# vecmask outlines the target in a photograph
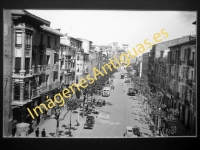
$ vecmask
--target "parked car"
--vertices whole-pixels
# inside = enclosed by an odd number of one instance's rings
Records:
[[[111,89],[109,88],[111,87],[104,87],[102,91],[102,96],[108,96],[106,97],[110,96]]]
[[[95,121],[94,116],[89,115],[88,117],[87,115],[86,122],[84,125],[84,128],[87,128],[92,129],[94,127]]]
[[[104,106],[106,105],[106,101],[103,99],[99,99],[98,101],[97,99],[96,106],[101,106],[99,107]]]
[[[135,92],[134,88],[128,88],[128,92],[127,95],[131,96],[135,96]]]
[[[124,75],[122,73],[121,75],[121,79],[124,79]]]
[[[124,134],[124,137],[137,137],[137,136],[133,134],[133,127],[129,126],[128,127],[127,125],[126,130]]]

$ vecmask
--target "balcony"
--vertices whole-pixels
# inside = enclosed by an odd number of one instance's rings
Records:
[[[53,71],[59,71],[59,65],[58,64],[54,64],[53,69]]]
[[[40,95],[39,89],[33,89],[32,92],[31,99],[41,96]]]
[[[187,78],[186,83],[187,85],[191,87],[192,87],[193,83],[193,81],[188,79]]]
[[[72,56],[72,52],[68,50],[67,49],[64,53],[65,56]]]
[[[61,47],[56,46],[55,45],[53,49],[55,50],[55,53],[59,52],[60,48]]]
[[[192,66],[193,68],[194,64],[194,60],[189,60],[187,64],[188,66]]]
[[[36,68],[33,64],[32,68],[33,70],[33,75],[40,75],[41,74],[41,70],[40,72],[41,69],[41,66],[39,64]]]
[[[41,85],[39,89],[39,92],[42,93],[47,92],[49,89],[50,88],[46,85]]]
[[[41,70],[39,71],[43,74],[45,74],[47,69],[47,66],[45,65],[41,65]]]
[[[30,50],[29,49],[25,49],[25,56],[31,57],[30,56]]]

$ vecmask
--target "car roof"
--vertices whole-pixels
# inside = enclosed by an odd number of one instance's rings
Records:
[[[103,90],[107,90],[108,89],[109,90],[111,88],[107,87],[104,87]]]
[[[128,130],[132,130],[134,128],[131,126],[127,126],[126,129]]]
[[[87,116],[87,118],[94,118],[94,116]]]

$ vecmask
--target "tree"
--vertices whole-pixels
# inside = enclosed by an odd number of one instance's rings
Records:
[[[129,76],[133,82],[134,87],[142,93],[146,98],[147,96],[147,103],[150,107],[152,111],[151,112],[150,116],[152,117],[155,116],[159,118],[161,122],[161,118],[164,118],[166,121],[166,123],[169,123],[169,121],[176,120],[177,117],[179,113],[177,109],[169,108],[171,109],[166,109],[166,105],[162,103],[163,101],[162,94],[161,96],[158,92],[156,93],[152,93],[150,88],[145,80],[144,80],[139,77],[137,77],[133,75],[129,74]],[[168,128],[168,134],[172,134],[176,133],[176,126],[172,123],[171,122],[171,126],[172,127]],[[151,124],[150,123],[150,128],[153,129]]]

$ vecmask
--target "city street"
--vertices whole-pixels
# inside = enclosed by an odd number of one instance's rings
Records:
[[[71,112],[72,126],[72,137],[83,138],[87,137],[98,138],[122,138],[127,126],[138,126],[143,133],[147,133],[148,135],[152,135],[151,131],[148,129],[148,125],[143,123],[139,121],[141,117],[137,114],[142,113],[141,108],[136,107],[140,105],[140,100],[135,96],[128,96],[127,93],[128,84],[121,85],[124,79],[120,79],[120,73],[115,73],[114,75],[115,77],[113,81],[115,86],[115,89],[111,91],[111,95],[108,97],[101,97],[111,104],[95,109],[99,109],[99,114],[95,116],[95,124],[93,129],[84,129],[84,124],[86,120],[86,115],[83,119],[80,115],[79,120],[80,126],[77,126],[76,120],[78,119],[77,111]],[[50,119],[39,127],[41,132],[44,127],[46,130],[46,135],[49,137],[54,137],[56,130],[56,119]],[[60,120],[59,129],[60,137],[65,138],[69,136],[70,111],[62,122]],[[62,113],[60,119],[66,113],[66,109]],[[35,137],[35,133],[33,133],[28,136],[31,137]],[[123,90],[124,86],[126,89],[125,93]]]

